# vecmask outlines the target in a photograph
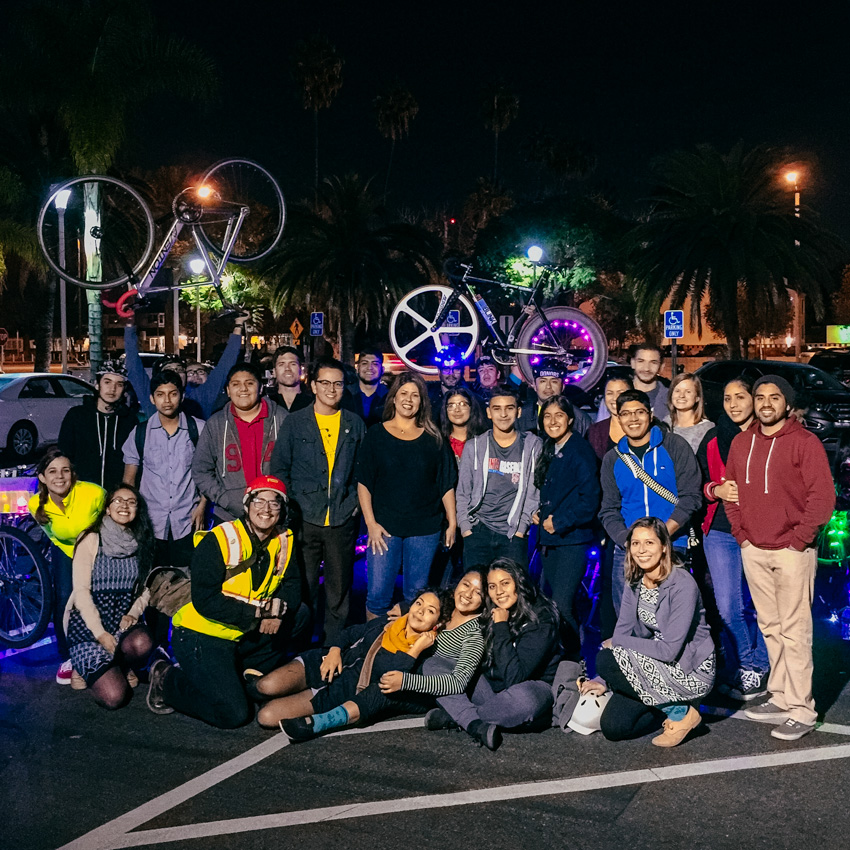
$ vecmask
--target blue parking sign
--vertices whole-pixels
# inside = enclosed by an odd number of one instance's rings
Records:
[[[445,322],[443,326],[445,329],[458,328],[460,324],[460,310],[450,310],[447,315]]]
[[[665,337],[672,339],[682,338],[684,334],[684,310],[667,310],[664,314]]]
[[[312,312],[310,318],[310,336],[322,336],[324,331],[324,312]]]

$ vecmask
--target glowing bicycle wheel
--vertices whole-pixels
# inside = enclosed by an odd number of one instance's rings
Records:
[[[42,637],[50,619],[52,607],[52,586],[47,564],[36,542],[26,532],[4,525],[0,527],[0,645],[12,648],[23,648],[31,645]]]
[[[567,382],[585,389],[593,387],[603,375],[607,361],[608,349],[606,335],[595,321],[578,309],[566,307],[551,307],[544,311],[553,332],[548,329],[539,316],[533,314],[524,325],[517,339],[516,348],[535,352],[531,354],[516,354],[517,363],[526,381],[534,383],[533,369],[543,358],[552,357],[563,363],[567,369]],[[590,366],[578,377],[572,377],[582,363],[590,360]]]
[[[430,330],[446,299],[453,295],[454,291],[450,286],[436,285],[417,288],[404,296],[393,311],[390,321],[390,339],[393,350],[408,368],[423,374],[437,375],[439,371],[433,360],[437,352],[451,343],[464,352],[464,358],[468,358],[474,350],[479,338],[479,323],[475,308],[465,295],[460,295],[444,325],[434,331]]]

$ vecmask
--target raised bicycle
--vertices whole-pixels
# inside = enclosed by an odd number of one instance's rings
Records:
[[[567,367],[567,382],[586,388],[592,387],[604,373],[608,350],[606,335],[595,321],[577,308],[561,306],[542,307],[541,293],[551,274],[551,268],[545,267],[532,288],[474,277],[471,265],[447,263],[444,270],[450,285],[430,285],[417,288],[404,296],[394,309],[390,321],[390,340],[396,354],[408,368],[426,374],[437,374],[435,355],[450,344],[456,345],[468,358],[477,346],[482,332],[480,318],[484,321],[487,337],[483,348],[501,365],[518,368],[526,381],[533,382],[533,367],[544,357],[555,357]],[[495,316],[475,285],[492,285],[528,294],[527,300],[520,297],[521,311],[504,337]],[[589,365],[576,376],[571,376],[589,361]]]
[[[156,277],[186,227],[205,266],[205,279],[178,283],[176,287],[213,285],[223,304],[227,304],[221,289],[221,276],[227,262],[246,263],[265,257],[279,243],[285,223],[285,202],[279,185],[265,168],[247,159],[225,159],[209,168],[196,184],[185,189],[173,199],[170,224],[161,243],[154,251],[156,230],[152,212],[140,192],[122,179],[104,175],[85,175],[68,180],[55,187],[40,210],[37,227],[39,243],[50,268],[68,282],[88,289],[107,290],[125,285],[129,288],[114,304],[120,316],[127,318],[152,295],[176,288],[159,282]]]

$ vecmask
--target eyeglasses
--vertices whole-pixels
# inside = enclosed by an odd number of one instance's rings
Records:
[[[622,411],[617,414],[618,418],[623,419],[640,419],[649,417],[649,412],[644,409],[635,410]]]
[[[458,408],[469,408],[470,404],[464,400],[460,402],[451,402],[447,403],[447,409]]]
[[[257,498],[252,501],[252,503],[258,510],[262,511],[267,510],[273,513],[279,513],[282,509],[282,505],[279,500],[270,500]]]
[[[125,505],[129,507],[136,507],[138,503],[135,498],[131,498],[127,499],[120,497],[116,497],[112,499],[110,504]]]
[[[197,369],[191,369],[187,370],[187,376],[195,376],[204,375],[207,370],[200,368]]]
[[[345,385],[345,381],[332,381],[324,379],[322,380],[317,380],[314,382],[321,386],[325,389],[332,387],[335,389],[343,389]]]

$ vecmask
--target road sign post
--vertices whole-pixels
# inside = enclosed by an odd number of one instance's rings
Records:
[[[672,374],[674,378],[678,374],[677,363],[677,339],[682,338],[684,331],[684,312],[681,310],[669,310],[664,312],[665,337],[671,340]]]

